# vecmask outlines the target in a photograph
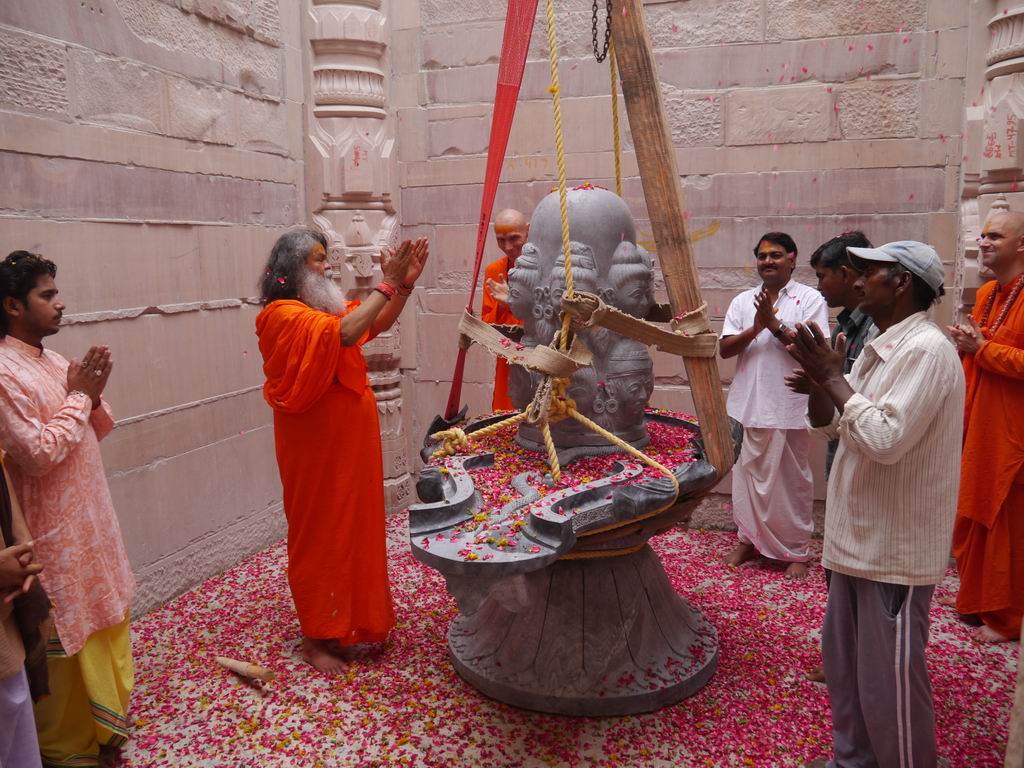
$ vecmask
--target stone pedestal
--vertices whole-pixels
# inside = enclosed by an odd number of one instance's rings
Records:
[[[422,503],[410,506],[410,542],[415,558],[442,573],[460,610],[449,631],[449,652],[459,674],[485,695],[517,707],[565,715],[612,716],[651,711],[676,702],[698,691],[713,675],[717,662],[718,636],[713,626],[674,590],[648,539],[686,520],[718,479],[691,424],[669,414],[648,412],[646,420],[691,429],[696,458],[673,468],[680,492],[665,478],[640,478],[642,467],[631,461],[616,461],[607,475],[543,494],[535,472],[524,472],[511,479],[509,497],[501,509],[485,509],[473,473],[495,466],[495,453],[458,456],[424,470],[416,487]],[[498,415],[466,426],[467,435],[504,418]],[[743,427],[732,422],[734,449],[738,455]],[[474,524],[486,521],[486,534]],[[569,448],[567,454],[587,449]]]
[[[645,545],[638,551],[616,557],[558,561],[551,567],[506,579],[483,591],[472,577],[448,577],[448,587],[460,604],[460,614],[450,627],[448,640],[451,659],[459,674],[485,695],[516,707],[564,715],[609,716],[654,711],[695,693],[709,681],[718,663],[718,636],[713,626],[675,592],[651,546]]]

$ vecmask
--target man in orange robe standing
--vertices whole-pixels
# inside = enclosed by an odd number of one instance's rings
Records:
[[[974,637],[981,642],[1000,642],[1018,639],[1024,610],[1024,419],[1020,418],[1024,397],[1024,268],[1024,214],[996,209],[985,222],[979,241],[981,262],[997,277],[978,290],[976,303],[969,322],[949,329],[963,359],[967,385],[961,482],[953,545],[961,581],[955,607],[960,614],[981,620]]]
[[[522,325],[522,321],[513,315],[506,301],[508,293],[507,289],[508,273],[521,253],[528,235],[528,223],[522,212],[512,209],[506,209],[499,212],[494,220],[494,231],[498,246],[505,256],[486,266],[481,319],[486,323],[502,325]],[[499,356],[496,363],[495,380],[492,407],[494,411],[515,409],[508,394],[508,362]]]
[[[382,457],[377,407],[360,346],[395,323],[429,255],[426,240],[402,243],[397,252],[383,251],[381,262],[384,279],[362,302],[348,302],[330,274],[324,235],[312,228],[294,228],[280,237],[273,248],[260,284],[263,308],[255,323],[267,379],[263,395],[273,410],[276,455],[283,486],[284,509],[288,524],[288,578],[303,635],[302,657],[321,673],[336,674],[345,667],[346,649],[358,644],[384,642],[395,621],[388,582],[385,535]]]

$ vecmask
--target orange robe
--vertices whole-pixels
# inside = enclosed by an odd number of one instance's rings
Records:
[[[318,311],[298,301],[284,300],[270,303],[257,317],[256,328],[264,364],[266,401],[273,408],[276,455],[283,486],[284,508],[288,524],[288,579],[303,634],[312,639],[334,639],[345,645],[384,641],[395,622],[387,574],[382,457],[376,400],[367,380],[366,363],[358,346],[341,346],[339,317]]]
[[[1022,294],[995,335],[983,345],[975,355],[965,355],[963,360],[967,385],[961,485],[953,544],[961,582],[956,608],[960,613],[977,615],[993,630],[1013,639],[1019,635],[1024,607],[1024,418],[1020,415],[1024,406],[1024,298]],[[973,316],[980,326],[984,305],[999,285],[993,280],[978,290]],[[1000,291],[988,321],[994,324],[1010,292],[1009,286]]]
[[[499,282],[508,282],[508,257],[503,257],[488,265],[485,270],[485,280],[483,294],[483,306],[481,318],[485,323],[505,325],[522,325],[522,321],[513,314],[506,303],[497,301],[487,288],[486,280],[490,279]],[[494,411],[515,409],[508,393],[508,381],[509,371],[508,362],[503,358],[499,357],[496,362],[495,379],[492,407]]]

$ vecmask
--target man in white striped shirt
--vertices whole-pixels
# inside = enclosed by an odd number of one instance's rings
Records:
[[[848,377],[843,375],[844,348],[834,350],[818,326],[800,326],[789,350],[812,382],[807,419],[813,430],[840,441],[829,482],[822,564],[833,571],[823,634],[823,652],[833,718],[833,766],[936,766],[933,701],[925,661],[929,606],[934,586],[946,573],[958,489],[965,382],[957,354],[941,330],[927,318],[926,310],[943,294],[944,270],[934,248],[914,241],[902,241],[875,248],[848,248],[855,268],[863,273],[856,285],[863,297],[860,309],[872,318],[881,333],[865,347]]]

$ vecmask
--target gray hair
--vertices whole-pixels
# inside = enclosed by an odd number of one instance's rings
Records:
[[[263,274],[259,283],[261,304],[268,304],[279,299],[298,299],[308,254],[318,244],[327,249],[327,240],[322,232],[312,227],[302,226],[290,229],[280,236],[273,246]]]

